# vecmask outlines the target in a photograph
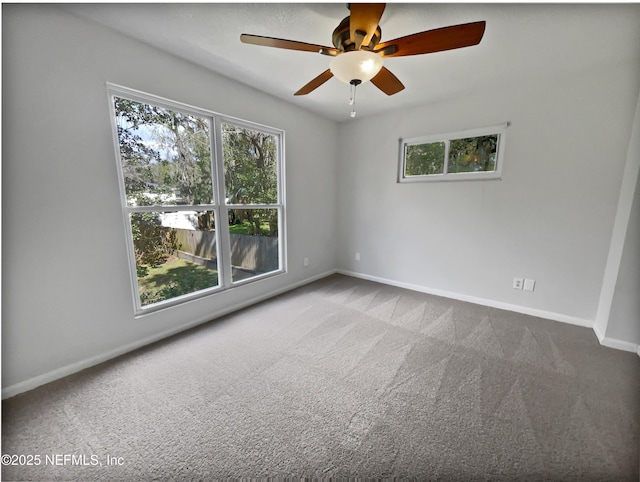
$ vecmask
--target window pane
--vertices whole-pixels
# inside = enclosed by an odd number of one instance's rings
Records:
[[[229,213],[229,227],[231,250],[232,280],[235,282],[279,269],[278,228],[278,209],[231,209]]]
[[[185,114],[156,106],[114,97],[119,146],[128,206],[152,205],[209,204],[213,202],[213,196],[211,172],[210,129],[208,119]]]
[[[444,169],[445,149],[445,142],[435,142],[433,143],[410,145],[406,146],[405,169],[405,176],[417,176],[439,174],[443,174]]]
[[[131,220],[140,303],[144,306],[214,287],[218,285],[217,254],[214,215],[213,211],[180,211],[176,212],[131,213]]]
[[[495,165],[498,141],[499,134],[461,139],[451,140],[448,169],[448,173],[484,172],[495,170]]]
[[[226,197],[228,204],[269,204],[278,202],[277,183],[277,145],[276,136],[255,130],[243,128],[229,124],[222,124]]]

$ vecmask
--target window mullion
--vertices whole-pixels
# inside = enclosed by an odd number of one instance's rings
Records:
[[[222,132],[222,123],[218,118],[214,118],[214,126],[212,140],[212,155],[214,183],[216,195],[216,202],[219,214],[216,220],[218,252],[218,267],[220,284],[225,288],[231,286],[232,280],[231,255],[231,246],[229,233],[228,210],[226,203],[226,195],[224,165],[224,152]]]
[[[445,140],[445,151],[444,158],[443,175],[447,175],[448,173],[449,158],[450,150],[450,140],[446,139],[448,140]]]
[[[272,203],[268,204],[224,204],[229,210],[234,209],[264,209],[277,208],[283,205],[280,203]]]
[[[284,176],[285,176],[283,159],[285,154],[284,149],[285,144],[284,133],[276,137],[277,141],[276,150],[276,157],[278,166],[277,171],[277,191],[278,195],[277,199],[280,206],[284,205],[285,201]]]
[[[162,205],[140,206],[126,206],[126,211],[130,213],[139,212],[137,213],[154,212],[169,212],[192,211],[208,211],[215,210],[216,205],[212,204],[195,204],[193,205]]]

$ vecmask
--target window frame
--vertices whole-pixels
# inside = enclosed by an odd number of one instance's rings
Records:
[[[127,249],[134,313],[136,318],[187,302],[287,272],[286,245],[285,195],[284,191],[285,181],[285,132],[280,129],[233,117],[115,84],[107,82],[107,94],[114,144],[115,158],[118,176],[120,198],[125,227],[124,232]],[[122,98],[167,109],[189,115],[205,118],[209,124],[211,167],[211,180],[213,192],[213,199],[211,203],[203,204],[181,205],[156,204],[149,206],[132,206],[128,205],[117,125],[114,97]],[[215,234],[218,268],[218,285],[144,306],[141,303],[131,220],[131,213],[146,212],[158,213],[181,211],[213,211],[216,225]],[[229,124],[239,127],[258,131],[274,136],[276,147],[276,185],[278,197],[276,204],[227,204],[225,197],[224,149],[222,131],[222,124]],[[278,269],[237,281],[232,280],[231,246],[228,217],[228,212],[232,209],[276,209],[278,213]]]
[[[225,186],[224,155],[224,146],[222,140],[222,124],[230,124],[240,128],[253,129],[275,136],[276,140],[277,178],[277,203],[228,204],[223,197],[220,204],[221,210],[225,211],[222,217],[224,226],[220,228],[227,235],[223,236],[222,247],[229,255],[223,257],[225,287],[233,287],[246,284],[278,274],[286,272],[285,236],[284,181],[284,131],[247,121],[219,114],[215,126],[217,142],[216,153],[217,192],[221,194],[226,192]],[[229,211],[235,209],[278,209],[278,255],[279,269],[251,277],[247,279],[235,281],[232,280],[228,215]]]
[[[408,138],[401,138],[399,142],[398,183],[457,181],[480,180],[501,179],[504,160],[504,154],[506,143],[506,133],[509,122],[486,127],[463,130],[452,132]],[[495,170],[487,171],[456,173],[448,173],[450,146],[451,141],[460,139],[477,137],[498,134],[497,150],[495,162]],[[408,146],[433,143],[445,142],[445,154],[442,174],[406,175],[406,155]]]

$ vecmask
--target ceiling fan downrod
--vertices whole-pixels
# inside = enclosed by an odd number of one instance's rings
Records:
[[[363,39],[367,36],[367,32],[362,30],[356,30],[356,38],[351,38],[350,23],[350,16],[345,17],[334,31],[332,35],[332,44],[339,50],[346,52],[363,49],[373,51],[381,39],[381,27],[376,26],[375,30],[371,35],[371,39],[367,45],[362,44]]]

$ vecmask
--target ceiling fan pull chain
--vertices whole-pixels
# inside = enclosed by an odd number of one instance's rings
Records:
[[[361,83],[361,81],[357,79],[355,79],[350,82],[350,96],[349,103],[352,107],[352,109],[350,115],[352,118],[356,116],[355,106],[356,100],[356,90],[357,86]]]
[[[356,116],[355,105],[355,99],[356,85],[352,85],[351,90],[352,88],[352,97],[350,101],[350,104],[352,107],[350,115],[352,118]]]

